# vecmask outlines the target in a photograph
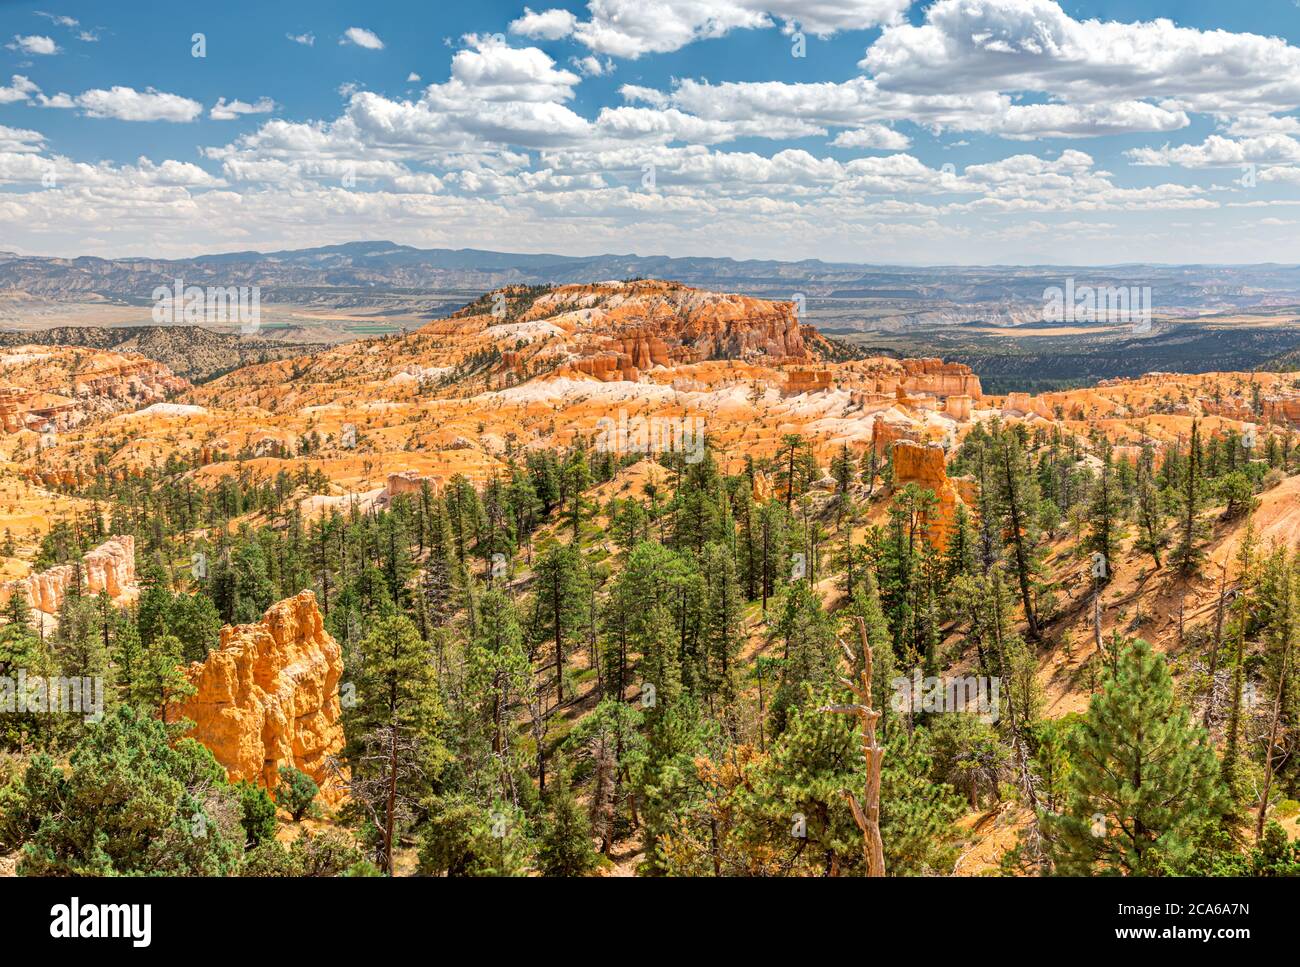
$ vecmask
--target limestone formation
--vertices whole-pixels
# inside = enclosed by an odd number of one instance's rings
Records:
[[[833,372],[827,369],[794,368],[787,371],[787,381],[782,393],[789,395],[795,395],[829,389],[833,384]]]
[[[401,494],[420,494],[427,483],[432,493],[436,495],[442,487],[442,479],[437,476],[430,476],[422,475],[415,471],[408,470],[400,472],[388,474],[382,501],[385,506],[389,505],[394,498]]]
[[[122,535],[108,541],[86,554],[81,564],[82,593],[92,595],[105,591],[117,604],[134,599],[139,590],[136,585],[134,536]],[[14,593],[23,595],[31,609],[49,615],[58,614],[69,589],[76,579],[76,568],[71,564],[64,564],[0,585],[0,604],[6,603]]]
[[[958,497],[956,489],[946,473],[945,452],[942,446],[935,444],[924,445],[905,440],[900,440],[893,445],[893,485],[896,492],[911,484],[934,493],[938,501],[930,525],[936,545],[940,550],[946,547],[955,516]]]
[[[1263,414],[1263,419],[1267,422],[1295,425],[1300,425],[1300,398],[1274,398],[1262,400]]]
[[[704,291],[669,281],[640,280],[537,288],[508,286],[414,332],[377,341],[361,340],[313,352],[310,364],[283,359],[241,368],[194,389],[176,405],[97,419],[93,407],[81,424],[41,441],[40,461],[24,461],[23,472],[51,486],[79,486],[100,475],[120,479],[146,472],[176,453],[195,463],[194,484],[213,488],[224,477],[247,469],[268,479],[307,472],[329,482],[309,498],[314,513],[379,506],[423,478],[445,483],[459,474],[478,485],[507,477],[524,452],[597,441],[602,419],[657,420],[703,427],[722,471],[738,473],[747,460],[774,456],[787,433],[803,433],[823,467],[845,446],[856,453],[872,445],[881,456],[899,439],[957,444],[975,423],[999,414],[1005,422],[1057,422],[1065,433],[1101,433],[1118,447],[1176,445],[1200,418],[1203,433],[1240,432],[1246,423],[1283,429],[1300,421],[1300,373],[1178,375],[1165,373],[1040,394],[985,395],[977,375],[963,364],[876,356],[835,363],[843,354],[797,317],[793,304]],[[0,424],[39,411],[57,416],[58,397],[85,412],[89,398],[76,396],[77,385],[103,393],[92,399],[126,409],[107,389],[60,364],[54,379],[41,376],[33,353],[15,353],[13,367],[0,367],[0,384],[47,395],[22,401],[0,390]],[[85,372],[99,374],[129,362],[83,355]],[[121,441],[107,464],[95,460],[105,438]]]
[[[868,395],[889,396],[899,398],[928,396],[942,399],[954,396],[968,396],[974,401],[982,401],[983,393],[979,378],[965,364],[949,363],[933,358],[899,360],[883,357],[874,357],[842,364],[839,368],[839,375],[846,384]]]
[[[973,410],[971,397],[964,394],[955,394],[948,397],[945,403],[945,412],[955,420],[964,422],[971,420]]]
[[[168,710],[168,720],[191,719],[196,725],[190,734],[209,748],[233,781],[253,780],[274,791],[281,766],[292,766],[310,775],[328,801],[337,801],[341,794],[328,761],[342,751],[344,740],[340,717],[339,683],[343,668],[340,646],[325,630],[313,592],[306,591],[272,605],[259,623],[223,627],[219,646],[202,662],[191,663],[186,674],[196,690],[192,697]]]
[[[792,303],[761,300],[743,296],[705,292],[673,283],[645,281],[641,282],[561,287],[536,300],[529,312],[535,315],[553,306],[566,306],[586,300],[592,304],[580,317],[581,325],[574,334],[576,354],[558,371],[558,375],[584,374],[604,382],[619,380],[636,381],[646,372],[657,367],[668,368],[712,360],[761,358],[772,363],[813,362]],[[518,356],[512,356],[511,365],[517,365]]]
[[[137,355],[95,350],[25,346],[6,351],[0,361],[0,428],[10,433],[26,429],[38,432],[67,431],[97,416],[107,416],[157,402],[190,387],[188,380],[175,376],[167,366]]]

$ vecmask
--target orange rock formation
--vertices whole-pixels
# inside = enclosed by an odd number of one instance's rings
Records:
[[[842,375],[853,378],[852,386],[870,395],[904,397],[915,394],[944,398],[955,395],[965,395],[978,402],[984,396],[979,378],[964,364],[944,362],[937,358],[903,359],[899,360],[882,357],[871,358],[841,364],[839,370]]]
[[[508,471],[508,455],[595,439],[604,418],[690,420],[703,424],[722,470],[737,472],[748,458],[772,456],[786,433],[804,433],[823,467],[844,446],[856,454],[872,445],[883,455],[897,439],[955,444],[977,423],[997,417],[1012,422],[1052,421],[1068,433],[1101,432],[1118,447],[1164,447],[1186,438],[1195,419],[1205,436],[1272,422],[1279,433],[1300,414],[1300,373],[1178,375],[1162,373],[1051,393],[987,396],[969,367],[933,359],[864,358],[844,363],[813,327],[798,324],[791,304],[700,290],[672,282],[644,280],[541,288],[508,287],[409,334],[335,345],[302,357],[243,367],[143,413],[108,415],[58,433],[42,444],[39,460],[24,455],[24,472],[50,485],[80,484],[100,473],[123,478],[161,467],[175,454],[194,462],[193,481],[203,487],[237,471],[270,481],[281,473],[320,472],[331,485],[311,498],[313,511],[382,505],[423,476],[443,483],[460,473],[479,485]],[[12,367],[0,366],[0,383],[35,387],[34,355]],[[73,372],[64,364],[61,375],[42,388],[74,398]]]
[[[135,559],[134,536],[122,535],[108,541],[86,554],[81,565],[82,592],[91,595],[104,591],[116,602],[133,599],[138,591],[135,581]],[[75,567],[71,564],[64,564],[0,585],[0,604],[7,603],[14,593],[24,595],[30,608],[48,615],[57,614],[75,578]]]
[[[233,781],[254,780],[274,790],[280,766],[294,766],[311,776],[329,801],[341,796],[327,760],[341,752],[344,742],[338,686],[343,669],[341,648],[325,629],[313,592],[305,591],[270,607],[260,622],[222,628],[220,644],[202,663],[192,663],[186,672],[196,694],[168,711],[169,720],[188,718],[196,723],[190,734],[210,749]]]
[[[174,375],[167,366],[137,355],[77,348],[21,346],[0,355],[0,429],[10,433],[25,429],[38,431],[71,429],[92,416],[108,415],[163,400],[169,395],[189,388],[189,381]]]
[[[646,281],[585,286],[563,286],[536,300],[526,318],[584,299],[591,307],[578,319],[570,321],[578,338],[592,335],[582,330],[597,321],[605,333],[587,347],[576,347],[579,354],[559,369],[557,376],[583,374],[603,381],[638,380],[643,373],[657,366],[668,368],[710,360],[763,358],[771,362],[807,362],[815,358],[804,342],[803,330],[795,315],[793,303],[766,301],[743,296],[704,292],[673,283]],[[509,366],[517,365],[518,356],[512,352]]]
[[[931,531],[938,549],[945,549],[952,527],[958,499],[957,491],[946,472],[945,452],[942,446],[935,444],[924,445],[900,439],[893,447],[893,485],[896,492],[911,484],[934,493],[938,501],[931,524]]]

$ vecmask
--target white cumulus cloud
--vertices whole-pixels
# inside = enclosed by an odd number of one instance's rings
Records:
[[[375,33],[365,28],[353,26],[348,28],[340,39],[340,44],[349,44],[371,50],[384,50],[384,43]]]
[[[28,100],[31,95],[39,92],[39,87],[25,76],[19,75],[13,75],[9,85],[0,87],[0,104],[11,103]]]
[[[252,104],[235,99],[228,101],[222,96],[209,112],[209,117],[214,120],[232,120],[244,115],[271,113],[277,107],[274,101],[268,97],[262,97]]]
[[[541,12],[536,12],[525,6],[523,15],[510,23],[509,30],[513,33],[535,39],[555,40],[571,35],[578,21],[577,17],[570,11],[561,9],[551,9]]]
[[[91,89],[72,99],[73,103],[84,111],[87,116],[98,118],[109,118],[127,121],[155,121],[186,122],[194,120],[202,113],[202,105],[197,101],[178,95],[162,92],[149,88],[142,92],[126,86],[115,86],[110,89]]]
[[[42,35],[15,35],[13,42],[7,45],[11,49],[30,55],[52,55],[58,53],[61,49],[52,38]]]
[[[887,150],[906,150],[911,144],[911,140],[905,135],[882,124],[870,124],[859,128],[843,131],[832,140],[831,144],[836,147]]]

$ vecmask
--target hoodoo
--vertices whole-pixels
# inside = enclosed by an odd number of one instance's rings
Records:
[[[186,673],[196,692],[190,699],[167,710],[169,721],[187,717],[196,723],[191,735],[209,748],[233,780],[254,780],[274,790],[281,766],[294,766],[312,777],[328,800],[340,796],[329,761],[343,750],[344,738],[340,718],[339,682],[343,669],[341,648],[325,630],[313,592],[306,591],[272,605],[259,622],[222,628],[220,644],[202,663],[192,663]]]
[[[955,515],[958,495],[946,472],[944,448],[936,444],[920,444],[906,440],[899,440],[893,445],[894,488],[899,491],[910,483],[934,493],[938,501],[931,524],[936,547],[941,550],[945,548]]]

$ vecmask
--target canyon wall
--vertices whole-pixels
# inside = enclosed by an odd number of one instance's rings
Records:
[[[948,363],[936,358],[917,358],[895,359],[884,357],[873,357],[840,364],[836,372],[845,378],[846,384],[870,396],[902,397],[916,395],[944,398],[959,395],[978,402],[984,397],[979,377],[965,364]]]
[[[1262,414],[1264,422],[1284,424],[1300,425],[1300,398],[1267,398],[1262,401]]]

